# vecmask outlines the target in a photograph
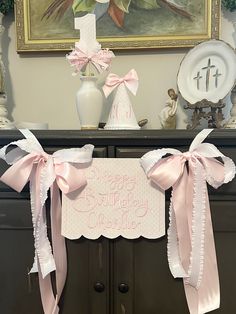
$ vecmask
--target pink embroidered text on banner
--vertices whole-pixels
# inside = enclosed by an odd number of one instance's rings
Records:
[[[142,236],[149,239],[159,238],[165,234],[165,196],[164,191],[159,189],[156,185],[151,184],[147,184],[145,174],[140,166],[139,159],[129,158],[94,158],[90,167],[86,169],[87,186],[83,189],[62,196],[62,234],[69,239],[76,239],[83,236],[89,239],[98,239],[101,235],[111,239],[121,236],[130,239],[138,238]]]
[[[206,181],[215,188],[232,180],[235,175],[235,166],[232,160],[224,155],[212,144],[202,142],[212,130],[207,129],[200,132],[193,141],[188,152],[183,153],[175,149],[161,149],[149,152],[142,157],[141,164],[149,178],[165,191],[172,186],[172,195],[170,207],[170,224],[168,232],[168,258],[169,266],[173,276],[183,278],[186,296],[189,308],[191,314],[203,314],[218,308],[220,304],[220,293],[217,264],[211,218],[209,204]],[[162,158],[165,154],[171,154],[171,157]],[[222,158],[222,163],[214,158],[218,157]]]
[[[39,279],[40,289],[43,307],[45,314],[57,314],[59,311],[58,304],[64,285],[66,277],[67,267],[66,251],[64,238],[61,234],[61,204],[60,200],[59,189],[66,194],[86,185],[86,179],[82,169],[76,168],[76,164],[83,164],[90,163],[92,159],[93,145],[86,145],[82,148],[76,148],[60,150],[51,155],[46,154],[43,149],[33,134],[28,130],[20,130],[26,139],[21,140],[11,143],[0,150],[0,158],[5,159],[7,163],[12,165],[2,176],[0,180],[20,193],[27,182],[30,182],[31,205],[35,242],[35,257],[33,266],[30,272],[39,272]],[[47,198],[47,193],[50,188],[51,196],[51,223],[53,254],[50,243],[47,236],[47,228],[45,214],[45,202]],[[56,282],[57,294],[55,298],[54,296],[51,282],[50,273],[55,270],[56,272]],[[9,145],[14,145],[18,147],[7,152]]]

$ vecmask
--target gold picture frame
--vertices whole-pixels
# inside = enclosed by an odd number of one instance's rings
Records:
[[[109,48],[113,50],[144,49],[187,47],[191,47],[201,42],[206,40],[219,38],[221,0],[182,0],[190,10],[186,10],[189,16],[184,16],[172,10],[171,7],[159,5],[170,1],[155,0],[158,5],[158,9],[148,10],[142,8],[140,9],[133,5],[141,0],[130,0],[131,4],[131,8],[128,13],[124,14],[124,27],[117,27],[113,21],[110,15],[106,13],[97,23],[97,37],[103,48]],[[15,5],[17,52],[42,51],[69,51],[79,37],[79,31],[73,29],[73,11],[69,8],[60,20],[52,14],[52,16],[43,17],[43,13],[54,0],[16,0]],[[155,16],[155,18],[151,19],[151,16]]]

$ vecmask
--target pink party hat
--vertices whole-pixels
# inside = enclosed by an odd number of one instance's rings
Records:
[[[110,74],[107,79],[103,89],[106,96],[110,94],[113,89],[117,88],[116,94],[110,111],[107,123],[104,128],[110,130],[126,129],[130,129],[136,130],[141,129],[137,122],[132,106],[128,93],[127,88],[135,95],[138,87],[138,79],[137,74],[135,70],[131,70],[125,77],[121,78],[114,74]]]

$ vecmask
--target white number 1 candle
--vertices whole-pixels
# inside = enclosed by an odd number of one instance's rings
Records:
[[[80,31],[80,41],[81,45],[85,46],[87,50],[88,53],[91,53],[101,48],[101,47],[97,40],[96,39],[96,18],[94,14],[88,14],[82,17],[75,18],[75,29],[79,29]]]

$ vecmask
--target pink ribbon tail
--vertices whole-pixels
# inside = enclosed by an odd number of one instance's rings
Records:
[[[220,296],[219,279],[216,259],[216,255],[213,234],[208,196],[206,183],[203,176],[203,180],[195,181],[195,174],[190,168],[188,176],[186,172],[181,179],[174,185],[172,203],[175,214],[176,226],[176,244],[174,247],[178,246],[180,260],[178,261],[185,271],[185,276],[182,276],[189,310],[191,314],[203,314],[213,310],[219,308],[220,304]],[[173,267],[174,261],[172,260],[175,250],[170,244],[168,250],[170,268]],[[185,214],[182,212],[185,207]],[[202,171],[199,176],[202,177]]]
[[[52,239],[53,253],[56,266],[55,274],[56,282],[56,291],[57,293],[55,297],[53,292],[50,274],[43,279],[41,271],[39,273],[39,277],[41,297],[42,301],[43,307],[45,314],[55,314],[59,313],[59,309],[58,304],[65,284],[67,271],[67,262],[66,253],[65,238],[61,234],[61,203],[59,191],[58,187],[56,183],[54,183],[50,190],[51,192],[51,227]]]
[[[214,240],[212,224],[209,205],[208,194],[205,194],[206,200],[206,212],[205,217],[206,221],[205,230],[204,256],[204,267],[203,274],[201,279],[201,283],[198,289],[197,289],[189,284],[187,279],[184,279],[184,286],[189,309],[191,314],[203,314],[214,310],[220,308],[220,288],[218,270],[216,256]]]
[[[200,132],[193,141],[188,152],[183,153],[177,150],[171,149],[161,149],[147,153],[141,158],[141,163],[149,178],[161,188],[166,190],[172,187],[172,194],[170,208],[170,223],[168,231],[168,259],[169,265],[172,275],[176,278],[183,278],[184,286],[189,310],[191,314],[203,314],[216,309],[220,307],[220,293],[219,280],[216,256],[211,216],[206,182],[216,188],[223,184],[232,180],[235,175],[235,166],[232,160],[221,153],[214,145],[202,142],[212,130],[205,130]],[[172,156],[161,159],[165,154],[172,154]],[[216,157],[221,157],[222,162],[217,161]]]
[[[62,216],[62,212],[61,201],[58,187],[55,181],[51,189],[51,209],[52,231],[52,240],[54,251],[54,256],[56,267],[56,278],[57,294],[57,298],[60,299],[65,282],[66,278],[67,270],[67,262],[66,251],[65,238],[61,234]]]
[[[61,233],[61,203],[59,189],[64,193],[69,193],[87,184],[83,169],[79,169],[79,165],[74,166],[73,164],[85,164],[92,160],[93,145],[86,145],[82,148],[60,150],[51,155],[46,154],[37,140],[30,131],[26,130],[22,132],[26,137],[26,140],[20,140],[3,147],[0,151],[0,157],[4,159],[12,165],[3,175],[0,180],[20,192],[27,182],[30,181],[30,194],[32,215],[35,243],[35,254],[34,263],[31,272],[39,272],[39,284],[43,308],[45,314],[59,314],[59,309],[58,304],[65,284],[67,269],[67,264],[65,240]],[[47,197],[47,193],[50,188],[51,194],[51,228],[53,253],[47,234],[46,211],[45,204]],[[56,297],[54,294],[50,273],[55,270],[56,288]],[[13,144],[19,146],[8,154],[7,147]],[[26,151],[30,154],[25,155]]]
[[[190,314],[203,314],[215,309],[219,308],[220,300],[220,295],[218,274],[212,226],[210,216],[209,202],[207,195],[206,179],[204,175],[204,169],[201,163],[195,158],[189,160],[189,170],[185,165],[186,161],[184,156],[176,156],[163,159],[151,173],[150,176],[159,186],[166,187],[173,184],[172,198],[170,208],[170,226],[168,232],[168,260],[171,271],[174,277],[179,277],[183,278],[187,301],[189,308]],[[224,173],[222,164],[220,170],[218,168],[214,171],[221,171],[222,178]],[[172,174],[174,164],[177,170]],[[175,177],[179,173],[178,178]]]

